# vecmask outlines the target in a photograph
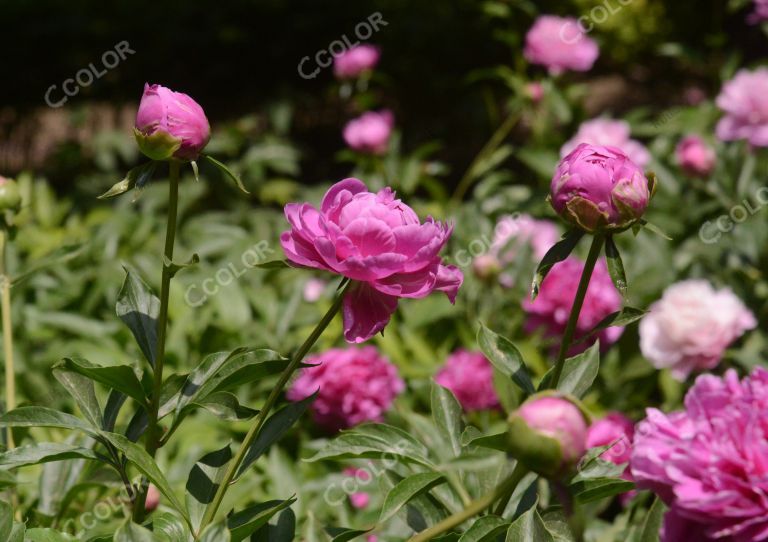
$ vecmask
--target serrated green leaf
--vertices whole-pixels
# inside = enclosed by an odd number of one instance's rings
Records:
[[[521,389],[527,394],[533,394],[535,390],[524,361],[520,352],[508,339],[492,331],[480,323],[477,338],[478,345],[490,362],[503,374],[511,379]]]

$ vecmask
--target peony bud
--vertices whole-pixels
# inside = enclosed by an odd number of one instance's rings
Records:
[[[13,180],[0,176],[0,211],[7,210],[18,210],[21,204],[21,195],[17,183]]]
[[[145,509],[147,512],[151,512],[155,510],[159,506],[160,498],[160,494],[158,488],[154,484],[150,484],[148,488],[145,503]]]
[[[498,259],[495,255],[486,253],[487,254],[481,254],[474,258],[472,264],[475,275],[479,278],[483,280],[491,279],[497,276],[501,271],[501,265]]]
[[[141,152],[153,160],[166,160],[172,157],[181,160],[196,160],[210,138],[210,127],[202,107],[186,94],[175,92],[163,86],[145,84],[144,92],[138,109],[134,133]]]
[[[586,450],[587,428],[587,421],[579,407],[566,398],[548,395],[531,398],[527,401],[509,417],[510,454],[531,470],[548,477],[556,477],[570,470],[580,459]]]
[[[675,150],[676,160],[678,164],[687,175],[695,177],[708,177],[713,170],[716,162],[716,158],[715,151],[709,146],[704,141],[701,137],[695,135],[691,135],[683,138],[678,144]]]
[[[369,154],[380,155],[386,153],[394,122],[393,115],[389,110],[378,112],[367,112],[357,118],[350,121],[343,130],[343,137],[349,147],[356,151]]]
[[[560,161],[551,183],[550,202],[557,213],[566,220],[589,232],[625,229],[642,217],[651,196],[652,187],[640,168],[619,149],[615,147],[593,145],[582,143]]]
[[[372,70],[378,63],[380,56],[380,49],[371,45],[359,45],[351,48],[334,57],[334,75],[340,79],[353,79],[364,73]]]

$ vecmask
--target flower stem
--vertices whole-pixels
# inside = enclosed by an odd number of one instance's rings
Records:
[[[5,385],[6,395],[5,408],[6,412],[13,410],[16,404],[15,393],[15,371],[13,355],[13,338],[10,291],[11,281],[6,270],[7,240],[7,234],[6,230],[0,230],[0,301],[2,313],[2,322],[3,344],[5,363]],[[9,450],[15,447],[11,426],[7,427],[7,446]]]
[[[180,172],[180,163],[172,160],[169,164],[169,203],[164,250],[164,259],[161,279],[160,306],[157,327],[157,348],[153,372],[153,387],[148,414],[147,436],[145,446],[147,453],[153,458],[159,446],[161,435],[158,419],[159,405],[163,381],[163,370],[167,332],[170,282],[172,277],[172,270],[169,264],[172,260],[177,226],[178,191]],[[138,492],[134,505],[134,520],[140,523],[145,515],[144,506],[148,489],[148,483],[143,483]]]
[[[290,362],[282,372],[276,384],[272,389],[263,407],[259,412],[255,421],[247,433],[234,458],[229,463],[224,476],[218,487],[213,499],[207,507],[200,525],[199,532],[203,531],[213,520],[228,488],[232,483],[247,453],[266,421],[267,417],[277,401],[283,389],[303,359],[339,311],[345,294],[351,283],[348,279],[344,279],[331,306],[308,337],[293,356]]]
[[[571,310],[561,342],[557,359],[550,384],[551,389],[556,389],[562,373],[566,357],[573,340],[579,317],[593,272],[604,242],[604,236],[597,234],[594,235],[587,259],[584,266]]]
[[[493,505],[497,500],[506,498],[508,500],[522,478],[527,474],[527,470],[521,466],[516,466],[512,473],[490,492],[483,496],[472,502],[461,511],[452,515],[429,528],[424,530],[410,538],[407,542],[427,542],[448,531],[456,527],[465,521],[480,513],[487,508]]]

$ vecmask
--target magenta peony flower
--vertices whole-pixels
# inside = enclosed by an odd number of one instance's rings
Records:
[[[694,135],[690,135],[681,139],[676,148],[675,153],[677,163],[686,174],[697,177],[706,177],[710,175],[714,168],[716,161],[716,157],[714,149],[707,145],[701,137]]]
[[[154,160],[165,160],[171,157],[182,160],[196,160],[210,138],[210,127],[202,107],[186,94],[175,92],[163,86],[146,84],[137,114],[134,133],[142,153]]]
[[[412,209],[397,199],[389,187],[375,194],[368,191],[363,182],[350,177],[335,184],[325,194],[319,210],[307,203],[286,205],[284,212],[292,228],[281,235],[281,243],[288,259],[296,264],[334,272],[356,281],[344,299],[343,311],[345,338],[350,342],[362,342],[384,329],[400,298],[422,298],[436,290],[444,292],[453,303],[463,279],[461,271],[456,267],[443,265],[439,253],[451,235],[452,227],[436,222],[430,216],[423,224]]]
[[[515,413],[526,422],[527,426],[542,435],[556,440],[560,446],[562,467],[574,465],[582,457],[586,450],[587,424],[583,414],[571,401],[563,398],[551,396],[543,396],[526,401]]]
[[[448,356],[445,364],[435,377],[437,383],[453,392],[462,407],[465,411],[482,410],[498,408],[500,404],[493,385],[493,369],[490,363],[482,353],[460,349]]]
[[[380,51],[378,47],[366,44],[351,47],[351,48],[334,57],[334,73],[337,78],[342,79],[354,79],[364,73],[372,70],[378,63],[380,56]]]
[[[639,168],[645,168],[650,161],[651,156],[648,150],[639,142],[630,138],[630,126],[626,121],[601,118],[596,118],[582,123],[579,127],[577,133],[560,148],[561,159],[575,150],[578,145],[585,143],[592,145],[617,147],[633,161]]]
[[[758,24],[767,20],[768,20],[768,0],[754,0],[754,11],[747,17],[747,21],[751,24]]]
[[[719,363],[727,347],[747,330],[754,328],[757,324],[754,316],[729,288],[714,290],[708,282],[703,280],[686,280],[668,287],[660,300],[651,305],[649,313],[641,321],[639,327],[641,352],[657,369],[668,368],[676,379],[683,380],[693,371],[711,369]]]
[[[647,410],[647,418],[638,425],[631,457],[631,470],[639,488],[653,490],[671,507],[664,528],[664,541],[671,542],[686,540],[730,542],[755,542],[768,540],[768,370],[758,367],[747,377],[740,381],[735,371],[729,369],[723,378],[707,375],[699,376],[685,398],[685,410],[666,414],[652,408]]]
[[[538,297],[533,302],[526,298],[523,302],[523,308],[527,314],[525,330],[530,333],[542,328],[547,337],[560,337],[564,332],[584,265],[582,261],[572,256],[553,266],[541,285]],[[621,296],[614,286],[604,261],[600,259],[595,267],[578,320],[574,339],[578,340],[583,337],[606,316],[621,309],[622,303]],[[604,348],[616,342],[623,332],[623,327],[610,327],[598,332],[597,337]],[[584,351],[595,339],[572,345],[569,355],[574,355]]]
[[[753,71],[742,69],[730,81],[726,82],[716,100],[717,106],[725,112],[725,116],[721,118],[716,127],[716,134],[719,139],[725,141],[745,139],[753,146],[762,147],[768,146],[768,68],[759,68]]]
[[[576,149],[561,160],[552,179],[551,186],[550,201],[555,211],[566,220],[589,232],[607,229],[611,230],[626,228],[641,218],[650,200],[651,192],[648,179],[644,175],[641,169],[636,165],[618,148],[580,144]]]
[[[368,421],[379,422],[383,421],[384,414],[391,406],[394,400],[406,387],[400,378],[396,367],[371,346],[360,347],[350,347],[343,349],[334,348],[307,360],[307,363],[319,365],[302,369],[287,392],[287,398],[292,401],[299,401],[318,391],[318,395],[311,408],[315,422],[329,431],[335,431],[348,428]]]
[[[367,112],[346,124],[343,131],[343,137],[348,146],[356,151],[369,154],[380,155],[386,153],[394,123],[393,115],[389,110],[378,112]]]
[[[543,15],[538,17],[526,35],[525,41],[524,56],[529,62],[547,67],[552,74],[557,74],[566,70],[585,71],[591,69],[599,54],[597,43],[586,35],[575,18],[565,18],[549,15]]]

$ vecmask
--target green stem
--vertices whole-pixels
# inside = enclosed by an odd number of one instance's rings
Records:
[[[147,453],[153,458],[159,446],[161,435],[158,417],[163,380],[163,371],[168,322],[169,293],[172,274],[170,263],[173,259],[174,244],[177,226],[178,194],[180,171],[180,162],[172,160],[169,164],[169,204],[161,281],[160,300],[160,306],[157,327],[157,348],[153,372],[153,388],[149,406],[147,434],[145,446]],[[148,489],[148,484],[144,482],[138,492],[134,505],[134,520],[139,524],[145,516],[144,506]]]
[[[508,504],[510,499],[516,488],[516,485],[506,489],[508,491],[500,498],[496,508],[494,514],[501,517]],[[520,481],[529,471],[524,467],[522,463],[518,462],[515,467],[512,474],[514,476],[519,476]]]
[[[272,389],[263,407],[259,412],[255,421],[247,433],[234,458],[229,463],[224,476],[217,489],[215,496],[206,509],[200,525],[199,532],[203,531],[213,520],[229,487],[232,483],[247,453],[266,421],[267,417],[277,401],[283,389],[303,359],[339,311],[345,294],[352,282],[348,279],[344,279],[331,306],[308,337],[295,353],[287,367],[283,370],[276,384]]]
[[[597,234],[594,235],[587,259],[584,266],[566,327],[562,338],[556,363],[550,384],[551,389],[556,389],[564,367],[566,357],[573,340],[579,317],[591,278],[593,272],[604,242],[604,236]]]
[[[13,355],[13,340],[11,306],[10,289],[11,281],[6,271],[7,241],[7,232],[3,229],[0,233],[0,299],[2,314],[2,322],[3,344],[5,363],[5,381],[6,399],[5,404],[6,412],[13,410],[16,404],[15,393],[15,371]],[[7,446],[9,450],[15,447],[12,430],[9,426],[7,432]]]
[[[431,527],[411,537],[407,542],[427,542],[446,532],[451,530],[464,522],[480,513],[490,506],[499,499],[512,494],[520,481],[528,471],[523,467],[518,468],[516,467],[511,474],[490,492],[483,496],[472,502],[461,511],[454,514],[443,520]]]

